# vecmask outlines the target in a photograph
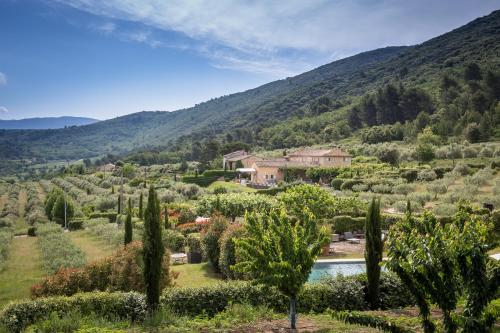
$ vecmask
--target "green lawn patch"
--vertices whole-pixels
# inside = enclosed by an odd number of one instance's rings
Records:
[[[198,264],[188,264],[171,266],[172,271],[179,273],[178,277],[175,281],[177,287],[195,287],[208,285],[213,284],[220,282],[222,278],[220,274],[216,273],[212,267],[209,263],[202,263]]]
[[[213,190],[214,188],[221,187],[226,188],[228,192],[256,192],[256,190],[252,188],[236,183],[232,182],[219,181],[215,181],[207,188]]]
[[[101,259],[105,257],[109,256],[115,252],[116,248],[110,245],[82,230],[73,231],[68,234],[74,244],[85,252],[88,263]]]
[[[11,300],[27,298],[30,296],[30,290],[31,286],[41,280],[45,274],[42,269],[39,263],[39,254],[36,242],[36,238],[28,237],[19,237],[12,240],[10,252],[5,269],[0,274],[0,309]]]

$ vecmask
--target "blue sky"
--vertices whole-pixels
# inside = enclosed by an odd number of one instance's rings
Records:
[[[0,119],[70,115],[105,119],[143,110],[176,110],[223,95],[248,89],[270,81],[297,74],[328,62],[361,52],[390,45],[412,45],[441,34],[500,8],[500,0],[467,1],[453,0],[390,1],[336,0],[243,1],[217,0],[211,1],[149,0],[0,0]]]

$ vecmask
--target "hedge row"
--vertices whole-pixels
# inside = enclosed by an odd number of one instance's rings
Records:
[[[135,292],[121,293],[93,292],[78,294],[70,297],[64,296],[51,297],[32,300],[27,300],[12,302],[3,309],[0,313],[0,324],[4,326],[10,332],[20,332],[28,326],[38,321],[46,319],[54,312],[61,316],[72,310],[84,315],[96,315],[113,320],[117,318],[137,321],[145,319],[147,309],[144,295]]]
[[[202,176],[209,177],[219,177],[217,178],[223,177],[227,180],[230,180],[236,178],[238,174],[239,173],[233,170],[226,170],[220,169],[222,170],[207,170],[202,173]]]
[[[167,305],[174,311],[184,315],[194,315],[206,314],[211,316],[223,310],[231,303],[242,303],[254,305],[266,305],[277,311],[286,312],[288,308],[289,300],[276,289],[254,284],[246,281],[232,281],[208,286],[193,288],[181,288],[167,289],[162,296],[162,304]],[[368,308],[365,294],[366,288],[366,275],[357,276],[329,278],[320,283],[306,284],[298,297],[297,306],[298,311],[304,313],[312,311],[322,312],[327,309],[338,310],[363,310]],[[406,289],[398,278],[392,274],[383,273],[381,277],[380,296],[380,303],[382,308],[392,308],[408,306],[414,303],[411,295]]]
[[[102,218],[108,218],[110,223],[112,223],[116,222],[117,213],[113,212],[94,212],[90,214],[89,219]]]
[[[221,177],[215,176],[183,176],[182,178],[182,182],[191,184],[195,184],[201,187],[206,187],[219,179]]]

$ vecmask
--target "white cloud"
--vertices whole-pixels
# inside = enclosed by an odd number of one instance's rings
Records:
[[[5,74],[1,72],[0,73],[0,86],[8,84],[7,83],[7,78]]]
[[[8,109],[6,107],[2,106],[0,106],[0,114],[7,113],[8,113]]]
[[[93,27],[97,30],[107,35],[113,33],[116,29],[117,28],[115,23],[111,22],[106,22],[104,23]]]
[[[351,55],[358,52],[390,45],[405,45],[418,43],[463,24],[498,7],[499,0],[480,2],[448,0],[444,1],[423,0],[414,2],[391,0],[374,1],[362,0],[312,0],[264,1],[202,0],[196,1],[174,0],[107,0],[54,0],[94,14],[109,18],[138,22],[154,29],[178,32],[202,45],[191,46],[208,56],[221,67],[238,67],[244,70],[255,68],[276,70],[276,66],[292,72],[303,67],[293,64],[305,54],[315,53],[314,65],[332,59],[333,54]],[[129,40],[151,44],[151,32],[129,33]],[[162,43],[155,41],[156,47]]]

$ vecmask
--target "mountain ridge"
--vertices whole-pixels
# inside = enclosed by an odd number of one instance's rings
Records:
[[[276,81],[242,92],[220,97],[198,104],[193,107],[170,112],[162,111],[144,111],[84,126],[68,129],[36,131],[8,130],[0,131],[0,157],[13,159],[38,157],[58,159],[92,157],[110,152],[123,153],[142,147],[166,146],[176,140],[180,141],[188,137],[200,140],[233,131],[243,130],[257,133],[261,130],[300,114],[320,97],[325,96],[335,101],[340,107],[349,104],[367,92],[374,91],[390,82],[398,80],[401,84],[426,89],[431,94],[437,94],[438,81],[442,74],[462,67],[469,62],[500,69],[500,10],[474,20],[463,26],[414,46],[388,47],[365,52],[343,59],[335,61],[299,75]]]
[[[59,117],[38,117],[18,119],[10,119],[8,120],[0,119],[0,129],[24,129],[28,130],[33,129],[57,129],[66,127],[71,126],[79,126],[92,124],[101,121],[93,118],[86,117],[68,116],[61,116]]]

